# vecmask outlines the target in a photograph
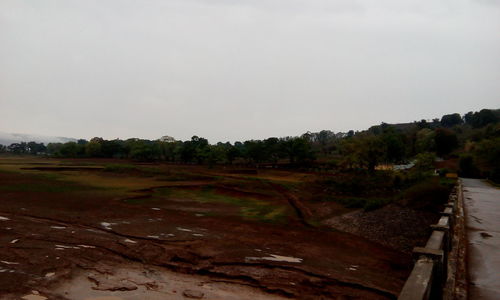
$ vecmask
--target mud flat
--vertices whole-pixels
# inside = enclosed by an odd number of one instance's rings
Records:
[[[307,211],[302,196],[284,188],[307,179],[311,175],[281,171],[262,171],[240,175],[224,171],[182,166],[135,166],[132,173],[102,171],[105,166],[97,162],[95,167],[61,171],[50,170],[52,159],[43,160],[48,169],[30,169],[21,161],[0,166],[0,299],[34,300],[103,299],[285,299],[395,299],[411,268],[411,256],[356,235],[309,224],[303,218],[315,216]],[[54,168],[61,162],[54,162]]]
[[[207,276],[191,275],[182,274],[155,267],[148,267],[135,263],[130,264],[108,267],[105,272],[101,273],[97,270],[82,270],[72,278],[55,289],[55,293],[74,300],[133,300],[138,299],[161,300],[167,299],[178,300],[190,299],[223,300],[252,300],[256,299],[271,300],[288,299],[284,297],[265,293],[258,289],[234,283],[214,280]]]

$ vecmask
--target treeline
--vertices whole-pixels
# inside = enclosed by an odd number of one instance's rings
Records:
[[[327,130],[314,133],[308,132],[300,136],[280,138],[273,137],[262,140],[251,140],[242,142],[209,144],[207,139],[195,135],[189,141],[179,141],[167,136],[157,140],[150,140],[133,138],[125,140],[107,140],[97,137],[89,141],[81,139],[75,142],[42,144],[33,142],[12,144],[6,147],[1,145],[0,151],[21,154],[45,155],[59,157],[84,158],[82,157],[118,158],[165,161],[178,163],[215,164],[231,164],[235,163],[258,164],[277,164],[281,163],[304,164],[314,162],[334,168],[375,170],[376,166],[384,163],[393,164],[410,162],[417,157],[436,155],[443,158],[460,157],[461,174],[468,176],[488,176],[500,179],[500,125],[500,110],[483,109],[477,112],[470,112],[462,116],[457,113],[445,115],[439,119],[417,121],[410,123],[392,125],[384,123],[360,132],[335,133]]]
[[[80,158],[122,158],[148,161],[152,160],[185,163],[208,164],[231,164],[238,160],[239,162],[256,164],[263,163],[277,163],[281,160],[285,160],[290,163],[302,163],[309,162],[315,159],[314,152],[308,140],[303,137],[269,138],[264,140],[251,140],[243,142],[209,144],[207,139],[193,135],[190,141],[177,141],[169,137],[164,137],[158,140],[150,140],[133,138],[125,140],[107,140],[97,137],[93,138],[89,141],[81,139],[75,142],[57,143],[50,143],[46,146],[42,143],[31,142],[27,143],[14,143],[4,149],[9,152],[19,154],[47,155],[57,157]]]

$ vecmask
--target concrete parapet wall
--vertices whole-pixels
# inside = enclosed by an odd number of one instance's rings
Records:
[[[460,198],[462,194],[460,180],[453,190],[437,224],[431,226],[433,231],[428,241],[424,247],[418,247],[414,248],[415,265],[402,290],[398,298],[400,300],[414,300],[443,299],[444,295],[449,295],[446,288],[450,281],[449,267],[450,253],[453,253],[454,242],[454,237],[456,225],[457,211],[460,211],[461,203]]]

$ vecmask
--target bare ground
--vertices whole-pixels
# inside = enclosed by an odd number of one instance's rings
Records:
[[[33,299],[104,299],[96,297],[116,297],[107,299],[174,299],[276,299],[285,298],[308,299],[395,299],[408,274],[412,262],[409,255],[350,233],[306,226],[297,210],[304,211],[298,198],[284,193],[281,197],[274,196],[276,189],[259,199],[286,206],[287,214],[286,221],[270,222],[244,218],[235,213],[234,206],[217,203],[199,203],[185,199],[163,199],[133,205],[124,201],[127,197],[148,194],[150,189],[165,184],[157,182],[124,196],[108,190],[75,187],[70,183],[18,172],[0,172],[0,294],[3,299],[18,299],[23,296]],[[271,173],[266,177],[295,180],[295,175]],[[174,183],[192,186],[193,182]],[[218,214],[199,213],[212,210]],[[86,180],[97,176],[84,175]],[[136,185],[145,178],[137,178]]]

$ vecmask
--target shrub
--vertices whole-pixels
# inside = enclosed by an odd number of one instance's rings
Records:
[[[437,211],[439,206],[447,201],[451,190],[450,184],[441,184],[437,177],[417,184],[407,189],[403,194],[403,198],[408,206],[417,209]]]
[[[391,171],[377,171],[371,174],[362,171],[358,172],[342,173],[337,176],[328,178],[319,184],[324,185],[327,187],[329,193],[339,195],[345,195],[360,196],[364,195],[371,196],[384,195],[391,194],[394,189],[394,173]]]
[[[445,168],[443,168],[438,170],[440,178],[441,177],[445,177],[447,173],[451,172],[448,170],[450,169]]]
[[[479,171],[476,166],[473,157],[470,155],[465,155],[460,158],[459,163],[459,175],[462,177],[470,177],[474,178],[478,176]]]

